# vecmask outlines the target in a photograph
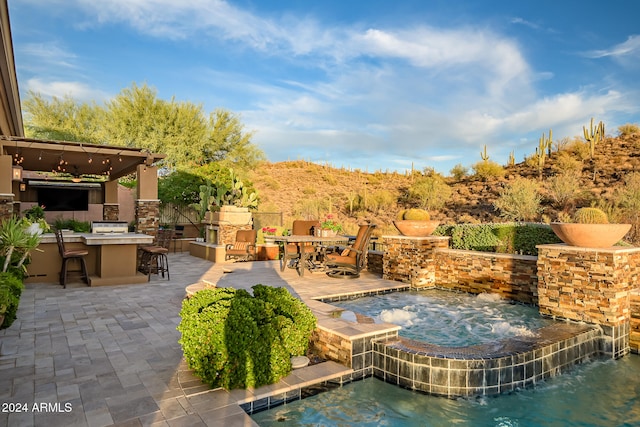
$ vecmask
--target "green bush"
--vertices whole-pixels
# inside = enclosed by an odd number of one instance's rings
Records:
[[[483,181],[487,181],[491,179],[503,177],[505,173],[505,169],[499,164],[495,162],[487,160],[475,163],[472,167],[474,171],[474,176],[482,180]]]
[[[408,191],[409,197],[418,202],[420,207],[429,210],[438,210],[445,206],[445,205],[451,197],[451,193],[452,191],[448,184],[438,175],[431,175],[419,179],[411,185]]]
[[[527,224],[505,223],[502,224],[473,224],[443,225],[438,227],[432,234],[451,237],[450,248],[456,249],[515,254],[530,255],[538,256],[536,246],[543,244],[562,243],[547,224]]]
[[[276,382],[291,372],[290,357],[305,354],[311,334],[315,328],[316,320],[311,311],[285,289],[256,285],[252,297],[247,291],[228,288],[206,289],[198,292],[192,297],[184,301],[180,314],[182,319],[178,329],[182,334],[180,341],[187,363],[197,376],[213,387],[222,387],[229,389],[256,387]]]
[[[22,280],[11,273],[5,272],[0,274],[0,290],[2,293],[0,296],[0,305],[7,305],[4,320],[0,327],[0,329],[4,329],[10,327],[17,317],[17,312],[21,295],[24,287]]]
[[[71,230],[75,232],[87,233],[91,231],[91,224],[86,221],[81,221],[73,219],[67,219],[57,218],[54,222],[54,229],[66,229]]]
[[[541,196],[539,191],[537,182],[524,178],[516,178],[505,187],[500,193],[499,197],[494,203],[494,207],[501,212],[501,216],[508,220],[515,221],[528,221],[535,220],[541,211]]]

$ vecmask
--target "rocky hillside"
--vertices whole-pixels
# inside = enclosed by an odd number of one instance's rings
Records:
[[[475,175],[471,165],[467,165],[469,174],[458,179],[446,176],[445,180],[451,189],[451,197],[443,210],[431,213],[435,218],[447,223],[492,222],[502,221],[493,204],[504,187],[518,177],[529,178],[539,183],[543,196],[543,211],[539,220],[557,220],[562,211],[570,214],[576,206],[588,205],[599,200],[610,200],[616,189],[623,185],[625,176],[632,172],[640,172],[640,134],[609,138],[596,146],[592,160],[587,143],[576,140],[563,142],[555,146],[541,173],[538,169],[535,156],[528,160],[505,168],[504,176],[481,179]],[[294,218],[324,216],[330,212],[352,232],[356,229],[357,221],[367,218],[376,221],[380,227],[379,233],[392,232],[392,221],[399,210],[416,204],[407,198],[407,191],[414,182],[421,177],[421,173],[368,173],[335,168],[301,161],[289,161],[277,163],[264,163],[253,172],[250,177],[261,198],[261,212],[284,212],[285,225],[289,225]],[[560,206],[552,200],[547,188],[553,177],[571,170],[578,176],[582,193],[565,206]]]

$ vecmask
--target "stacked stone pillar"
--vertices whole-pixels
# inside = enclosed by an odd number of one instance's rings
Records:
[[[560,244],[538,246],[538,289],[539,309],[541,314],[555,317],[601,325],[605,334],[604,351],[614,358],[622,357],[630,351],[629,341],[631,312],[630,307],[631,292],[636,288],[640,277],[640,248],[630,248],[618,247],[603,249],[576,247]]]
[[[411,284],[412,287],[418,288],[431,287],[435,286],[435,251],[439,248],[448,248],[449,242],[449,237],[434,236],[424,237],[398,236],[383,236],[386,251],[383,258],[383,279],[393,280]]]
[[[160,208],[160,202],[158,198],[157,167],[145,165],[139,165],[137,171],[137,190],[138,198],[135,203],[136,232],[151,235],[155,237],[159,228]]]
[[[105,182],[104,187],[103,220],[108,221],[117,221],[119,218],[118,188],[118,184],[117,180]]]

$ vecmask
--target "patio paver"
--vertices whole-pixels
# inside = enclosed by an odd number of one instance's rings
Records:
[[[191,374],[184,362],[176,328],[180,321],[179,312],[187,285],[206,280],[221,286],[249,289],[257,283],[273,286],[285,286],[309,303],[321,322],[330,320],[330,310],[326,304],[312,301],[313,297],[349,292],[358,293],[366,289],[404,286],[396,282],[386,282],[376,276],[364,274],[357,280],[331,279],[318,272],[299,278],[294,270],[279,271],[279,262],[213,263],[183,253],[169,254],[171,281],[152,275],[151,283],[119,286],[88,287],[80,282],[68,283],[66,290],[55,284],[29,284],[23,293],[17,320],[10,328],[0,331],[0,401],[7,411],[0,412],[0,426],[175,426],[211,426],[256,425],[238,405],[272,393],[281,393],[293,388],[311,384],[349,372],[348,368],[329,362],[295,371],[280,383],[255,390],[212,390]],[[27,410],[19,413],[14,406],[10,412],[7,404],[19,404]]]

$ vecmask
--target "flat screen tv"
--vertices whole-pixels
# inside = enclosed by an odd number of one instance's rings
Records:
[[[88,211],[88,190],[86,189],[49,188],[38,188],[38,205],[44,205],[46,211]]]

